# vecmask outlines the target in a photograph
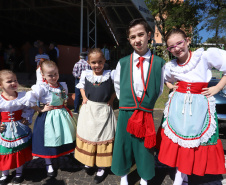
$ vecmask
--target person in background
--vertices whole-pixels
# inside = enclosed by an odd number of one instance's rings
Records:
[[[35,61],[37,65],[36,64],[36,69],[37,67],[38,66],[41,59],[47,60],[51,60],[50,59],[49,55],[44,52],[44,48],[43,47],[39,47],[38,52],[39,50],[39,55],[38,53],[35,57]]]
[[[50,60],[56,62],[54,63],[58,64],[57,55],[57,49],[56,51],[54,43],[50,43],[49,48],[49,52],[48,53]]]
[[[85,59],[87,55],[86,52],[81,52],[79,58],[81,59],[76,63],[75,63],[72,73],[75,78],[75,96],[74,105],[74,109],[73,113],[78,114],[79,112],[80,101],[81,95],[80,88],[79,90],[76,86],[79,82],[82,71],[84,71],[88,69],[90,69],[90,67],[86,60]]]
[[[32,78],[35,74],[36,69],[37,67],[37,63],[35,61],[35,56],[39,54],[39,44],[36,40],[33,45],[34,46],[30,48],[29,51],[29,58],[30,70],[28,78],[31,79],[32,79]]]

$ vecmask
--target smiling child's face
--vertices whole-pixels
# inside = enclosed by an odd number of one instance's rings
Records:
[[[129,31],[128,40],[133,48],[134,48],[135,52],[141,56],[143,56],[148,50],[148,41],[150,40],[151,36],[151,32],[147,32],[142,24],[137,24],[129,29]]]
[[[88,62],[95,75],[102,75],[104,67],[105,61],[105,60],[101,54],[102,53],[95,52],[93,53],[92,53],[89,55]]]

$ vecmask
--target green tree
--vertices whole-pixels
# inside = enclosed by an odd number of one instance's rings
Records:
[[[192,34],[192,29],[196,27],[201,20],[205,7],[205,3],[204,3],[200,0],[192,0],[188,1],[188,0],[183,1],[177,0],[145,0],[147,6],[151,12],[154,17],[158,17],[154,20],[156,20],[156,24],[159,30],[163,37],[164,38],[167,31],[173,28],[183,28],[187,33]]]
[[[216,44],[218,44],[220,40],[220,35],[221,33],[225,33],[226,27],[226,1],[224,0],[204,0],[204,1],[206,5],[206,13],[205,22],[204,26],[207,31],[214,31],[215,33],[214,40]]]
[[[217,42],[216,39],[216,38],[214,35],[212,38],[208,38],[206,42],[207,43],[214,43],[218,42],[218,44],[224,44],[224,49],[226,45],[226,37],[225,36],[217,38]]]

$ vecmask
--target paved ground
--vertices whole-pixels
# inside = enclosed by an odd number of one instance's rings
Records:
[[[44,160],[39,158],[35,158],[31,161],[26,164],[24,168],[24,175],[25,179],[22,185],[84,185],[91,185],[95,184],[93,180],[95,174],[92,176],[88,176],[82,168],[82,165],[78,162],[70,155],[67,155],[53,160],[54,169],[57,169],[58,174],[56,178],[48,178],[46,175]],[[149,185],[172,185],[174,176],[175,169],[156,163],[156,174],[154,178],[150,182],[149,180]],[[210,185],[210,181],[212,185],[218,185],[222,183],[226,185],[226,176],[213,176],[209,175],[204,177],[189,176],[189,185]],[[120,185],[120,177],[116,176],[110,172],[106,179],[100,184],[105,185]],[[135,164],[131,169],[131,171],[128,177],[130,185],[138,185],[140,179],[138,175],[136,169]],[[154,116],[156,131],[159,126],[161,121],[162,115],[162,110],[154,110]],[[226,155],[226,126],[223,125],[220,130],[220,137],[222,141],[225,153]],[[15,170],[11,170],[11,179],[15,174]],[[118,114],[118,110],[115,110],[116,117]]]
[[[82,168],[82,165],[77,161],[70,155],[67,155],[53,160],[54,169],[57,169],[58,174],[56,178],[48,178],[46,175],[44,160],[40,158],[35,158],[31,161],[26,164],[24,170],[24,175],[25,179],[22,185],[32,185],[30,184],[39,185],[91,185],[95,184],[93,180],[95,174],[92,176],[88,176]],[[156,175],[150,182],[149,180],[149,185],[172,185],[174,176],[175,169],[156,163]],[[226,185],[226,180],[224,182],[223,176],[213,176],[209,175],[204,177],[190,176],[189,179],[189,185],[208,185],[208,183],[204,183],[210,181],[214,183],[212,184],[218,185],[221,180]],[[116,176],[110,172],[104,181],[99,184],[106,185],[120,185],[120,177]],[[130,185],[138,185],[140,179],[138,175],[136,169],[135,164],[131,169],[131,171],[128,177]],[[160,124],[162,115],[162,110],[155,110],[154,115],[155,123],[155,127],[158,128]],[[226,140],[222,133],[221,135],[222,139],[225,152],[226,150]],[[11,170],[11,179],[15,174],[15,170]],[[118,114],[118,110],[115,110],[116,117]],[[225,175],[224,178],[226,179]]]

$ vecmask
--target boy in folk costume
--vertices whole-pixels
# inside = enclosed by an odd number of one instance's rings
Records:
[[[163,77],[162,73],[165,61],[161,58],[152,54],[148,47],[148,41],[151,37],[151,32],[149,32],[147,24],[144,19],[135,19],[130,22],[127,34],[128,40],[135,51],[130,55],[120,59],[116,68],[114,85],[115,87],[116,94],[119,100],[119,114],[114,146],[112,166],[111,169],[115,174],[121,176],[121,185],[128,185],[127,176],[130,170],[133,159],[135,159],[138,173],[141,178],[140,185],[147,185],[147,181],[154,177],[155,173],[154,162],[154,157],[150,149],[156,145],[156,136],[152,114],[153,112],[154,105],[158,97],[162,93],[163,87]]]

